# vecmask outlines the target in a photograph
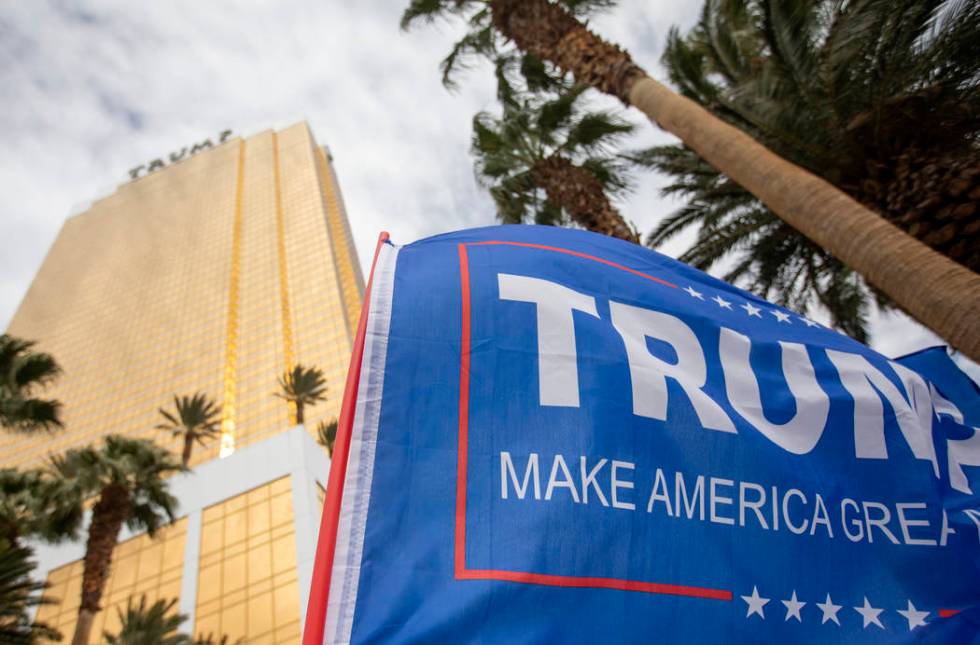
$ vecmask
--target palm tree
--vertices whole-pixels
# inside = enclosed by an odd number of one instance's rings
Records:
[[[980,59],[975,47],[966,52],[964,35],[944,31],[928,48],[916,42],[929,27],[930,4],[856,3],[830,13],[828,3],[790,3],[765,0],[711,0],[705,4],[699,24],[683,38],[676,29],[670,32],[663,59],[673,84],[712,113],[748,133],[774,151],[828,181],[907,232],[976,272],[980,269],[980,208],[980,79],[974,74]],[[690,226],[700,226],[698,240],[680,259],[706,269],[722,258],[737,255],[734,268],[724,279],[743,282],[763,296],[773,293],[781,304],[804,310],[813,296],[826,305],[838,326],[864,341],[863,318],[873,296],[861,278],[775,216],[763,203],[706,163],[688,147],[671,144],[648,152],[656,168],[676,178],[665,192],[687,196],[689,203],[658,226],[649,239],[655,246]],[[878,42],[877,65],[864,64],[869,44]],[[980,39],[980,21],[972,20],[973,41]],[[972,65],[957,64],[966,57]]]
[[[104,632],[104,639],[110,645],[191,645],[192,639],[186,635],[178,632],[180,626],[188,617],[172,611],[179,601],[175,599],[165,600],[160,598],[147,607],[145,594],[136,603],[133,597],[128,598],[126,610],[117,608],[121,626],[119,632],[115,634]]]
[[[35,565],[30,559],[32,554],[28,548],[16,546],[0,537],[0,643],[19,644],[29,645],[43,639],[61,641],[61,633],[43,623],[33,621],[30,608],[53,601],[41,598],[47,583],[34,582],[30,577]]]
[[[326,399],[327,388],[322,371],[316,367],[305,367],[298,363],[292,370],[284,373],[279,379],[279,384],[282,391],[275,395],[295,405],[296,419],[297,424],[304,424],[304,407]]]
[[[229,641],[229,637],[224,634],[219,637],[211,633],[206,634],[208,635],[200,634],[192,640],[192,645],[226,645]],[[244,642],[244,638],[240,638],[235,641],[236,644]]]
[[[328,450],[328,453],[332,459],[338,426],[337,418],[330,421],[331,422],[320,421],[317,427],[317,441]]]
[[[115,634],[103,632],[104,639],[110,645],[223,645],[229,641],[227,635],[217,638],[212,635],[203,635],[193,638],[178,631],[182,623],[187,620],[187,616],[173,611],[178,599],[159,599],[147,607],[146,595],[142,595],[138,603],[131,597],[127,602],[126,611],[116,608],[121,626],[119,632]]]
[[[62,371],[52,356],[46,353],[31,351],[36,343],[4,334],[0,338],[0,426],[10,430],[30,432],[64,427],[60,418],[61,405],[60,401],[37,398],[35,394],[54,380]]]
[[[187,468],[191,457],[193,446],[195,441],[205,447],[207,439],[213,439],[220,431],[220,407],[203,393],[197,393],[191,397],[174,395],[175,414],[160,407],[159,412],[164,417],[165,423],[157,424],[156,429],[168,431],[175,437],[183,438],[182,463],[183,467]]]
[[[177,500],[169,492],[166,477],[183,469],[170,452],[146,440],[133,439],[118,435],[109,435],[100,448],[90,447],[70,450],[61,456],[52,458],[50,469],[64,496],[80,505],[89,498],[96,498],[89,526],[83,568],[81,599],[76,627],[72,641],[73,645],[88,644],[93,618],[98,611],[119,533],[124,522],[132,531],[144,530],[152,536],[164,521],[174,521]]]
[[[529,66],[529,56],[519,61],[515,56],[502,56],[497,60],[498,94],[503,106],[502,116],[498,119],[486,113],[478,113],[473,120],[472,151],[475,157],[478,176],[495,201],[499,219],[506,223],[534,222],[538,224],[565,225],[573,223],[585,229],[633,242],[638,241],[637,235],[609,200],[609,196],[624,192],[629,186],[628,170],[635,157],[612,151],[619,139],[633,131],[634,126],[611,112],[585,109],[580,99],[587,88],[548,77],[540,61]],[[529,92],[508,78],[508,67],[519,68],[525,86],[542,86],[534,77],[543,78],[548,91]]]
[[[49,542],[58,542],[65,539],[74,538],[82,519],[82,508],[63,495],[57,481],[53,480],[48,473],[39,469],[20,471],[3,468],[0,472],[0,539],[5,539],[13,546],[19,546],[21,538],[30,536]]]
[[[494,56],[508,42],[571,75],[577,81],[617,97],[641,110],[651,121],[675,135],[702,158],[755,196],[783,221],[856,272],[895,303],[975,361],[980,359],[980,280],[980,276],[921,243],[826,181],[778,156],[744,132],[717,117],[687,97],[680,96],[648,76],[624,50],[596,36],[579,20],[580,10],[614,3],[584,0],[412,0],[402,17],[403,28],[418,20],[431,21],[446,15],[456,15],[467,21],[469,31],[443,65],[444,73],[470,54]],[[946,3],[935,5],[929,16],[948,18],[948,25],[970,25],[978,19],[970,3]],[[864,47],[862,39],[850,41],[849,47]],[[874,43],[864,52],[871,56],[878,46]],[[796,39],[795,46],[803,46],[805,39]]]
[[[732,257],[722,278],[806,315],[815,304],[828,312],[832,325],[862,342],[869,341],[868,320],[873,301],[885,309],[892,305],[880,292],[869,287],[862,277],[781,220],[753,196],[705,162],[688,148],[679,145],[653,148],[645,152],[646,160],[651,166],[676,179],[661,190],[663,194],[687,197],[688,203],[663,219],[645,239],[650,246],[657,247],[690,227],[697,226],[697,236],[692,246],[678,256],[679,260],[706,271]]]

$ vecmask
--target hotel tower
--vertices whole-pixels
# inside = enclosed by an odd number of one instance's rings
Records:
[[[203,392],[222,405],[221,437],[205,447],[195,446],[190,472],[171,479],[171,491],[180,499],[179,520],[153,537],[122,532],[92,636],[93,644],[119,628],[117,609],[131,597],[177,598],[179,611],[189,616],[185,632],[222,634],[249,643],[297,643],[308,591],[328,457],[313,438],[318,421],[337,417],[364,287],[330,154],[315,141],[305,122],[276,132],[266,131],[244,139],[226,133],[132,170],[132,180],[66,221],[8,328],[11,335],[39,341],[39,348],[53,354],[65,372],[45,394],[63,401],[65,429],[42,437],[0,433],[0,467],[40,466],[52,455],[115,433],[154,440],[179,454],[178,440],[153,428],[162,420],[157,409],[173,407],[173,396]],[[41,606],[36,617],[71,637],[79,603],[84,542],[37,547],[39,574],[48,580],[50,604]],[[305,429],[296,425],[295,409],[275,395],[278,377],[297,363],[322,369],[329,387],[327,400],[307,409]]]

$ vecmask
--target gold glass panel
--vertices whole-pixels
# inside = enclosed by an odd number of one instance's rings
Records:
[[[91,443],[111,432],[152,438],[179,453],[179,439],[152,430],[159,419],[157,408],[170,404],[172,394],[202,391],[223,405],[222,428],[227,452],[289,428],[289,405],[271,396],[279,374],[294,362],[319,366],[328,378],[328,400],[308,409],[307,430],[314,433],[317,421],[337,417],[363,290],[363,281],[333,163],[318,145],[304,123],[276,132],[266,131],[244,139],[236,138],[130,182],[66,220],[8,328],[10,334],[40,340],[40,348],[53,354],[65,371],[48,393],[65,402],[66,431],[46,440],[8,433],[0,436],[0,468],[41,463],[48,453]],[[219,441],[193,448],[191,466],[219,456]]]
[[[39,465],[51,453],[96,442],[110,432],[151,439],[179,453],[180,440],[152,429],[159,421],[158,407],[171,405],[171,395],[202,391],[223,405],[222,428],[228,448],[237,449],[289,429],[289,406],[273,395],[281,372],[294,361],[322,368],[328,383],[327,400],[307,409],[307,430],[314,434],[317,422],[337,417],[364,286],[332,160],[319,147],[304,123],[274,133],[269,130],[243,140],[238,138],[130,182],[66,221],[7,331],[40,342],[40,348],[55,355],[65,372],[45,394],[64,401],[66,430],[43,440],[25,435],[0,434],[0,467]],[[233,624],[251,642],[298,642],[299,632],[291,488],[287,477],[203,511],[197,625],[215,633]],[[185,536],[171,528],[162,542],[130,540],[118,545],[103,602],[113,608],[135,593],[179,594]],[[48,596],[62,601],[38,608],[38,617],[70,633],[77,612],[82,563],[74,563],[50,572]],[[219,441],[193,448],[191,467],[219,456]],[[270,594],[272,618],[252,617],[255,595]],[[96,616],[95,635],[113,620],[105,610]]]
[[[299,594],[296,571],[295,538],[292,514],[290,481],[287,477],[254,489],[207,509],[209,517],[220,518],[203,526],[202,545],[206,539],[214,546],[209,554],[203,555],[200,576],[197,612],[209,629],[218,624],[230,638],[243,638],[248,643],[296,643],[299,639]],[[216,537],[207,537],[208,528],[213,529]],[[213,591],[220,586],[220,594]]]
[[[117,610],[125,608],[130,597],[137,598],[145,594],[149,603],[158,598],[179,598],[183,566],[183,558],[187,522],[185,518],[159,530],[153,539],[144,534],[120,543],[114,551],[110,572],[103,594],[103,610],[97,614],[93,624],[90,643],[101,643],[103,631],[118,632]],[[59,630],[69,641],[74,630],[80,599],[83,562],[77,561],[51,571],[47,579],[51,585],[45,592],[44,597],[55,602],[39,607],[38,619]],[[165,552],[172,554],[168,559],[164,557]]]

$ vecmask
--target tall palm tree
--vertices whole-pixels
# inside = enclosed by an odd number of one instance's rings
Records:
[[[64,427],[60,418],[61,404],[58,400],[37,398],[36,393],[52,382],[62,372],[54,358],[46,353],[32,351],[36,343],[4,334],[0,338],[0,425],[9,430],[30,432]]]
[[[830,1],[708,0],[696,27],[683,38],[675,28],[669,35],[663,59],[675,87],[720,118],[749,133],[777,153],[817,174],[921,241],[975,271],[980,270],[980,79],[975,71],[980,65],[980,19],[968,20],[954,28],[940,30],[928,48],[917,42],[929,28],[930,4],[865,2],[836,7]],[[687,196],[688,204],[662,222],[649,236],[655,246],[688,227],[699,226],[697,242],[680,258],[703,269],[733,254],[737,259],[725,280],[740,281],[764,296],[773,294],[780,303],[803,311],[813,298],[826,305],[837,325],[864,341],[864,315],[873,296],[861,278],[775,216],[764,204],[705,162],[688,147],[672,144],[648,152],[656,168],[676,178],[665,192]],[[868,45],[878,43],[874,65],[867,64]]]
[[[519,61],[512,55],[498,58],[498,93],[503,109],[499,118],[484,112],[474,116],[472,146],[478,178],[488,189],[496,204],[499,218],[506,223],[575,224],[585,229],[633,242],[639,241],[637,236],[608,198],[623,192],[630,186],[628,172],[635,157],[614,150],[622,136],[632,133],[634,126],[611,112],[585,109],[581,96],[587,88],[551,78],[541,70],[544,64],[528,65],[528,56]],[[532,92],[514,83],[535,87],[534,75],[545,78],[549,91]],[[507,67],[517,67],[526,80],[508,78]]]
[[[0,643],[19,644],[29,645],[43,639],[61,641],[61,633],[45,624],[32,620],[31,608],[51,601],[42,598],[43,590],[47,587],[46,583],[35,582],[30,578],[34,568],[29,549],[14,545],[0,537]]]
[[[0,538],[5,539],[13,546],[19,546],[22,537],[33,537],[49,542],[56,542],[74,538],[82,519],[82,510],[79,505],[63,495],[58,482],[52,479],[48,473],[40,469],[20,471],[12,469],[1,469],[0,474]]]
[[[90,447],[70,450],[63,455],[51,459],[50,471],[60,484],[62,494],[79,505],[89,498],[95,498],[88,534],[83,565],[81,599],[76,627],[72,641],[73,645],[88,645],[93,618],[98,611],[119,533],[123,524],[135,531],[145,531],[152,536],[164,522],[174,520],[178,500],[169,493],[166,477],[183,469],[170,452],[146,440],[133,439],[118,435],[109,435],[100,448]]]
[[[133,597],[128,598],[125,612],[120,606],[117,610],[121,626],[118,632],[114,634],[107,631],[103,634],[105,641],[110,645],[192,645],[192,638],[177,631],[188,616],[173,611],[178,601],[174,599],[167,600],[159,599],[147,607],[146,596],[142,595],[137,603]]]
[[[327,388],[323,373],[318,367],[305,367],[298,363],[292,370],[284,373],[279,379],[279,384],[282,391],[275,394],[295,405],[296,419],[297,424],[304,424],[304,407],[326,399]]]
[[[169,432],[175,437],[183,438],[182,461],[183,468],[187,468],[192,454],[194,441],[205,447],[207,439],[212,439],[220,433],[220,406],[203,393],[197,393],[192,396],[180,396],[174,395],[174,413],[160,407],[159,411],[165,422],[157,425],[157,429]]]
[[[338,426],[338,420],[334,419],[329,422],[324,421],[320,421],[317,427],[317,442],[328,450],[328,453],[332,459]]]
[[[702,158],[755,196],[783,221],[856,272],[906,311],[968,356],[980,361],[980,276],[915,239],[823,179],[770,151],[743,131],[717,117],[687,97],[680,96],[647,75],[624,50],[590,32],[577,15],[580,5],[597,5],[593,2],[534,0],[412,0],[401,19],[404,28],[418,20],[431,21],[442,16],[457,15],[466,21],[470,30],[454,50],[455,58],[443,67],[451,69],[462,54],[494,55],[504,43],[511,42],[518,48],[571,74],[577,82],[592,86],[640,109],[651,121],[675,135]],[[941,2],[930,15],[936,17],[945,10],[952,14],[948,24],[966,24],[977,19],[971,3],[950,4]],[[848,45],[855,48],[864,46],[859,38]],[[876,51],[873,43],[865,55]]]

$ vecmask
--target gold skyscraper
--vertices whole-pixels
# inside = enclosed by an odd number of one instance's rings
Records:
[[[178,441],[155,430],[161,406],[172,406],[172,396],[204,392],[222,405],[222,437],[205,448],[195,447],[191,474],[176,477],[171,485],[181,501],[181,518],[158,538],[122,535],[92,642],[117,624],[115,607],[132,596],[179,598],[180,611],[190,615],[194,632],[214,632],[261,643],[297,642],[319,514],[319,487],[327,476],[325,455],[310,438],[319,420],[337,416],[364,284],[329,156],[316,144],[305,122],[280,131],[195,146],[196,154],[173,153],[174,163],[153,162],[145,173],[66,221],[8,329],[10,334],[34,340],[57,358],[65,373],[47,393],[63,401],[66,429],[43,438],[0,434],[0,467],[40,465],[48,455],[97,441],[112,432],[152,439],[179,453]],[[81,546],[39,547],[41,566],[52,585],[47,594],[60,602],[40,608],[38,617],[70,636],[78,606]],[[307,410],[305,430],[296,427],[295,411],[275,394],[278,376],[296,364],[320,367],[328,380],[328,400]]]

